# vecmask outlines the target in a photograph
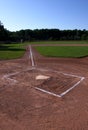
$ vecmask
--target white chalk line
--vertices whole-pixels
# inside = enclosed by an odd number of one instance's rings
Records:
[[[34,61],[32,49],[30,44],[29,49],[30,47],[30,56],[29,57],[31,60],[32,67],[34,67],[35,66]]]
[[[43,90],[45,89],[39,89],[41,88],[37,87],[34,88],[45,93],[58,97],[63,97],[65,95],[77,86],[86,78],[80,76],[69,74],[61,72],[51,70],[51,71],[52,72],[60,73],[64,75],[67,75],[73,77],[79,78],[80,80],[71,87],[62,93],[60,94],[56,94],[49,91]],[[41,69],[37,68],[37,70],[46,71],[50,71],[50,70],[44,69],[43,69],[39,68]]]
[[[24,72],[35,69],[36,68],[32,68],[32,66],[29,70],[29,68],[25,70],[18,72],[13,73],[4,75],[2,78],[2,79],[6,79],[11,81],[15,83],[19,82],[18,81],[9,77],[17,75],[19,74],[23,72]]]
[[[34,67],[36,68],[33,67],[29,68],[20,72],[13,73],[11,74],[7,74],[2,77],[8,79],[11,81],[15,83],[18,82],[18,81],[11,78],[9,77],[17,75],[23,72],[28,72],[26,71],[35,70],[46,71],[50,72],[48,71],[57,73],[61,74],[60,73],[64,75],[67,75],[72,77],[76,77],[80,79],[78,82],[64,92],[60,94],[56,94],[49,91],[47,91],[38,87],[36,87],[34,88],[43,92],[57,97],[61,97],[65,95],[77,86],[86,78],[80,76],[69,74],[61,72],[55,71],[56,70],[46,69],[38,68]]]
[[[79,81],[67,90],[59,95],[61,96],[61,97],[65,95],[77,86],[84,80],[84,77],[83,77],[79,80],[81,81]]]
[[[16,75],[22,72],[30,70],[31,69],[26,69],[26,70],[19,72],[8,74],[5,75],[1,78],[3,79],[7,79],[14,82],[15,83],[18,81],[11,78],[9,77],[12,76]],[[30,52],[29,58],[31,59],[32,68],[33,67],[35,66],[33,57],[33,53],[32,50],[31,45],[29,46]],[[34,69],[35,69],[36,68],[34,68]]]
[[[35,66],[33,57],[33,53],[32,50],[31,45],[29,46],[30,50],[30,55],[32,66],[29,70],[29,68],[20,72],[13,73],[11,74],[7,74],[3,76],[3,79],[5,79],[5,78],[15,83],[18,81],[11,78],[10,77],[10,76],[14,76],[20,73],[24,72],[35,69],[36,70],[45,71],[49,71],[57,73],[70,76],[80,78],[80,80],[75,84],[64,92],[60,94],[59,95],[45,90],[43,89],[41,89],[37,87],[34,88],[36,89],[46,93],[57,97],[61,97],[65,95],[77,86],[86,78],[79,76],[71,74],[64,73],[62,72],[54,71],[56,70],[47,69],[37,68],[33,66]]]
[[[45,71],[49,71],[54,72],[60,74],[60,73],[64,75],[68,75],[68,76],[80,78],[84,78],[84,77],[76,75],[65,73],[61,71],[51,70],[53,69],[48,69],[36,68],[36,70]]]
[[[57,94],[47,91],[43,89],[38,88],[40,87],[36,87],[34,88],[45,93],[55,96],[60,98],[61,96]]]
[[[17,73],[7,74],[2,77],[2,79],[6,79],[12,81],[12,82],[17,83],[17,80],[10,78],[10,76],[13,76],[19,73],[20,72],[15,72]]]

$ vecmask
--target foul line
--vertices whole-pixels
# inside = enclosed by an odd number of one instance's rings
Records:
[[[63,97],[65,95],[77,86],[86,78],[80,76],[69,74],[61,72],[51,70],[43,69],[39,68],[41,69],[38,68],[37,70],[45,71],[49,71],[63,74],[63,75],[67,75],[72,77],[76,77],[80,79],[78,82],[68,89],[62,93],[60,94],[56,94],[49,91],[47,91],[38,87],[36,87],[34,88],[45,93],[58,97]]]
[[[65,73],[61,71],[51,70],[53,69],[48,69],[36,68],[36,70],[45,71],[49,71],[54,72],[60,74],[60,73],[64,75],[67,75],[72,77],[76,77],[82,79],[80,78],[84,78],[84,77],[76,75]]]
[[[6,75],[3,76],[3,79],[5,79],[5,78],[9,80],[14,82],[15,83],[18,81],[11,78],[9,77],[12,76],[13,76],[23,72],[27,72],[26,71],[34,69],[42,71],[49,71],[57,73],[61,74],[60,73],[64,75],[66,75],[79,78],[80,80],[75,84],[64,92],[60,94],[59,95],[45,90],[38,87],[36,87],[34,88],[45,93],[52,95],[56,97],[61,97],[65,95],[77,86],[86,78],[80,76],[69,74],[61,72],[56,71],[55,70],[47,69],[38,68],[34,68],[35,65],[33,55],[32,49],[30,44],[29,48],[30,50],[29,54],[30,52],[29,57],[31,60],[31,64],[33,68],[24,70],[24,71],[14,73]]]
[[[60,94],[61,97],[65,95],[77,86],[84,80],[84,77],[82,77],[80,81],[79,81],[70,88],[64,92]]]
[[[33,57],[33,53],[32,50],[31,45],[29,46],[30,50],[30,57],[32,65],[33,68],[35,66]]]
[[[56,71],[49,69],[35,68],[29,68],[31,69],[27,68],[29,69],[23,70],[23,71],[10,74],[7,74],[3,76],[3,79],[5,79],[5,78],[9,80],[14,82],[15,83],[18,81],[11,78],[9,77],[13,76],[17,75],[17,74],[31,70],[35,70],[34,69],[42,71],[48,71],[58,73],[60,74],[61,73],[61,74],[70,76],[79,78],[80,80],[75,84],[64,92],[60,94],[56,94],[49,91],[47,91],[38,87],[36,87],[34,88],[42,92],[52,95],[56,97],[63,97],[65,95],[77,86],[86,78],[79,76],[65,73]]]
[[[41,89],[37,87],[34,88],[43,92],[57,97],[62,97],[60,95],[47,91],[43,89]]]

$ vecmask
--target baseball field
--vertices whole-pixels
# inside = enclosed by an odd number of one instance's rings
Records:
[[[36,42],[13,44],[8,44],[0,45],[0,129],[3,130],[32,130],[30,129],[37,130],[88,130],[88,46],[87,41],[58,41],[54,41],[52,42]]]

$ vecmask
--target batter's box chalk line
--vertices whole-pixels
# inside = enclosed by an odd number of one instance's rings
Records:
[[[18,81],[14,79],[11,78],[11,76],[15,76],[23,72],[26,72],[32,70],[36,70],[48,72],[53,72],[59,74],[61,73],[62,74],[66,76],[74,77],[79,78],[79,81],[75,83],[75,84],[65,91],[60,94],[56,94],[52,92],[42,89],[39,87],[35,87],[35,89],[48,94],[56,97],[62,97],[72,90],[73,89],[81,83],[85,78],[80,76],[69,74],[58,71],[56,71],[49,69],[39,68],[33,67],[31,67],[27,69],[19,72],[8,74],[4,75],[2,78],[2,79],[6,79],[14,83],[17,83]]]
[[[45,71],[49,71],[54,72],[60,74],[60,73],[66,76],[75,77],[75,78],[79,78],[79,81],[78,81],[72,86],[68,89],[60,94],[56,94],[52,92],[48,91],[44,89],[39,88],[41,87],[36,87],[34,88],[40,91],[48,94],[56,97],[62,97],[68,93],[69,92],[80,84],[85,78],[83,77],[71,74],[69,74],[61,72],[48,69],[37,68],[37,70]]]
[[[76,83],[71,87],[64,92],[58,95],[54,93],[47,91],[38,87],[35,87],[35,89],[40,90],[38,91],[44,92],[51,95],[58,97],[61,97],[65,95],[77,86],[84,80],[84,77],[79,76],[65,73],[56,71],[54,71],[52,72],[59,73],[60,73],[66,76],[66,75],[69,76],[79,78],[79,81]],[[33,53],[31,45],[29,46],[30,52],[29,54],[30,56],[32,67],[36,66],[35,65],[34,60]],[[47,70],[39,68],[37,68],[38,70],[45,71],[51,71],[53,70]]]

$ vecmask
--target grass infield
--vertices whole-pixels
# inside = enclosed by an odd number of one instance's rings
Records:
[[[39,50],[39,53],[45,56],[52,57],[62,57],[75,58],[79,58],[88,56],[88,47],[80,46],[63,46],[65,47],[59,46],[45,46],[41,47],[43,46],[39,46],[37,47],[36,48],[38,52]]]

